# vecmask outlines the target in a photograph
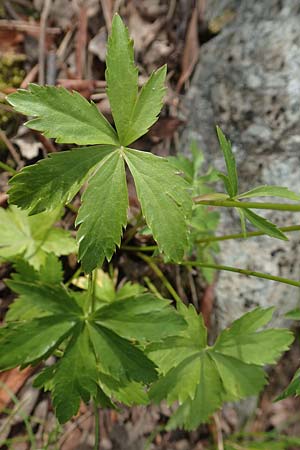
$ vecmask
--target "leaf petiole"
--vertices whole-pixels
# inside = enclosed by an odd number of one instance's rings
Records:
[[[196,204],[211,206],[230,207],[241,208],[273,210],[287,211],[296,212],[300,212],[300,204],[295,204],[297,205],[291,204],[276,203],[248,202],[243,202],[232,200],[202,200],[197,197],[193,199]]]

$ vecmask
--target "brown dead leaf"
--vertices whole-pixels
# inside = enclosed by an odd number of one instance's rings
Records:
[[[196,64],[198,60],[199,54],[198,27],[198,10],[196,6],[193,11],[187,31],[181,64],[181,74],[176,87],[176,91],[180,92],[183,85],[188,79],[192,73]]]
[[[0,52],[4,53],[11,52],[13,53],[16,52],[20,44],[23,42],[24,38],[23,34],[15,30],[4,29],[0,29]]]
[[[5,385],[7,389],[3,387],[0,388],[0,412],[6,407],[8,406],[11,401],[11,396],[9,392],[16,394],[35,370],[31,367],[28,367],[21,371],[17,368],[4,372],[0,374],[0,383]]]

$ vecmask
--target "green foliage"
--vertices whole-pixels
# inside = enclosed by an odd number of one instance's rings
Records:
[[[181,261],[188,243],[188,229],[186,221],[191,214],[192,202],[186,190],[187,186],[181,178],[177,176],[167,160],[125,147],[145,133],[156,120],[161,109],[164,93],[165,67],[152,74],[147,83],[138,92],[138,72],[133,60],[133,45],[126,28],[118,15],[113,19],[112,32],[108,45],[106,78],[108,87],[107,91],[116,127],[117,133],[98,111],[95,105],[89,103],[77,93],[72,94],[60,88],[31,85],[28,91],[20,90],[8,97],[8,101],[20,112],[37,117],[28,122],[27,126],[43,132],[47,137],[55,137],[57,142],[83,145],[88,144],[106,144],[63,152],[24,169],[11,180],[10,202],[29,210],[31,214],[53,209],[71,200],[86,180],[89,182],[76,223],[80,226],[77,236],[79,244],[79,257],[86,272],[90,272],[103,263],[104,259],[110,260],[121,240],[123,230],[127,223],[128,196],[126,185],[124,159],[134,178],[138,194],[146,220],[160,248],[170,260]]]
[[[53,226],[60,218],[61,212],[57,209],[48,214],[43,213],[35,216],[28,216],[27,212],[22,210],[12,205],[9,209],[0,208],[0,220],[1,224],[0,245],[0,259],[11,260],[18,256],[22,256],[32,264],[35,268],[39,268],[43,264],[48,253],[53,253],[58,256],[65,255],[76,251],[76,243],[68,231]]]
[[[228,174],[220,174],[212,168],[199,177],[204,155],[192,146],[193,162],[183,157],[166,159],[141,151],[129,148],[130,144],[147,132],[157,119],[161,109],[165,88],[166,66],[152,74],[142,89],[138,89],[138,70],[134,63],[133,43],[120,17],[115,15],[108,44],[106,77],[108,94],[116,131],[94,105],[75,92],[71,93],[61,88],[32,85],[9,96],[8,100],[15,110],[32,117],[26,125],[59,142],[86,146],[54,154],[32,166],[23,169],[11,179],[10,202],[23,209],[0,210],[1,223],[4,230],[0,239],[0,256],[4,258],[24,257],[15,259],[15,272],[6,284],[19,296],[10,307],[5,324],[0,330],[0,370],[39,364],[51,355],[60,355],[51,367],[46,367],[37,377],[35,385],[51,391],[56,414],[60,422],[65,422],[77,413],[81,400],[87,402],[92,398],[97,405],[113,408],[116,402],[132,405],[167,399],[167,403],[179,402],[179,407],[169,422],[168,429],[180,426],[190,430],[206,420],[226,401],[233,401],[258,393],[266,383],[264,364],[274,364],[294,339],[289,331],[272,329],[258,330],[271,320],[272,310],[258,308],[235,321],[230,328],[223,331],[213,346],[208,346],[206,329],[202,319],[192,306],[187,307],[177,301],[177,310],[166,300],[145,292],[140,286],[127,283],[117,289],[115,280],[96,267],[110,260],[121,242],[129,206],[126,177],[126,168],[131,173],[146,224],[166,261],[181,262],[196,251],[200,260],[211,262],[218,249],[217,244],[208,240],[214,237],[220,216],[203,205],[192,204],[193,197],[237,203],[248,197],[274,195],[292,200],[299,200],[299,196],[284,188],[264,185],[238,195],[238,180],[235,160],[230,143],[219,127],[217,131]],[[51,227],[59,216],[58,211],[76,195],[83,185],[87,185],[77,217],[79,252],[82,270],[90,275],[69,280],[70,288],[64,285],[62,267],[55,256],[74,251],[74,242],[65,231]],[[247,208],[240,212],[243,229],[247,220],[270,236],[285,240],[285,235],[273,224]],[[299,394],[299,379],[298,374],[283,395]],[[228,194],[211,191],[211,186],[220,176]],[[206,271],[204,275],[210,283],[214,273]]]
[[[156,366],[144,353],[138,342],[158,341],[167,336],[175,335],[185,327],[185,322],[166,300],[156,298],[149,294],[130,297],[105,304],[99,302],[94,313],[90,308],[86,295],[77,296],[60,283],[60,265],[52,259],[46,262],[52,266],[51,284],[45,275],[45,267],[41,274],[24,263],[17,265],[18,271],[8,283],[9,287],[20,296],[13,306],[7,322],[0,330],[0,346],[7,350],[0,353],[0,371],[19,365],[23,367],[36,364],[45,359],[57,349],[65,348],[63,356],[55,365],[41,374],[38,380],[39,385],[47,385],[53,393],[53,400],[59,420],[63,422],[71,418],[78,410],[80,399],[87,402],[92,397],[102,398],[96,394],[99,390],[110,394],[113,388],[116,400],[120,389],[122,399],[126,398],[124,391],[130,382],[149,383],[157,378]]]
[[[177,400],[180,406],[170,420],[168,426],[169,430],[180,425],[189,430],[208,420],[211,414],[219,408],[224,401],[232,401],[256,394],[262,389],[266,382],[263,365],[275,363],[282,351],[286,351],[293,340],[292,333],[286,330],[270,329],[258,332],[257,329],[269,322],[273,312],[272,308],[266,310],[258,308],[235,321],[230,328],[223,331],[212,348],[207,345],[206,331],[202,317],[197,315],[192,305],[188,308],[182,305],[180,309],[188,324],[188,328],[179,336],[167,338],[162,342],[150,345],[147,350],[149,356],[158,366],[163,376],[154,384],[150,391],[150,398],[157,402],[166,397],[169,404]]]

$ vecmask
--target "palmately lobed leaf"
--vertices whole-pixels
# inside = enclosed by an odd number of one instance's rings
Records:
[[[100,112],[94,103],[90,103],[77,92],[73,91],[72,93],[61,87],[45,86],[41,86],[34,84],[30,84],[27,90],[21,89],[7,97],[8,102],[13,106],[16,111],[26,115],[36,117],[25,124],[30,128],[42,132],[46,137],[55,138],[57,143],[67,143],[81,145],[101,144],[118,145],[118,138],[113,128]]]
[[[185,330],[176,339],[168,338],[156,344],[151,344],[146,351],[161,370],[163,375],[151,388],[149,394],[151,399],[157,402],[166,398],[170,404],[176,400],[180,401],[180,406],[168,424],[168,429],[181,426],[189,430],[208,420],[210,415],[225,401],[232,401],[257,394],[266,383],[266,376],[262,366],[269,363],[274,363],[289,346],[293,340],[293,335],[287,330],[278,330],[272,329],[257,331],[257,329],[269,322],[272,316],[273,309],[264,310],[259,308],[243,316],[232,324],[230,328],[223,331],[214,346],[209,347],[203,339],[206,335],[203,319],[196,312],[193,308],[187,308],[181,304],[180,310],[184,317],[190,316],[190,320],[193,325]],[[196,319],[198,319],[201,331],[195,332]],[[198,335],[198,348],[194,338]],[[182,379],[188,380],[183,384]]]

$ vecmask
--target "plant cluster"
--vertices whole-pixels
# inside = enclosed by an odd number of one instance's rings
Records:
[[[179,406],[167,425],[169,429],[179,426],[189,430],[206,421],[226,401],[233,401],[257,394],[266,383],[265,364],[274,364],[293,341],[293,333],[284,329],[261,329],[272,319],[273,309],[257,308],[241,317],[219,335],[213,346],[208,345],[206,328],[202,317],[193,306],[184,305],[177,293],[168,287],[177,304],[146,291],[139,285],[127,284],[117,290],[109,277],[100,270],[105,260],[109,261],[121,243],[123,231],[127,225],[128,201],[126,170],[132,175],[145,222],[158,246],[136,248],[137,255],[155,266],[157,261],[201,267],[207,280],[211,281],[212,269],[219,269],[213,260],[219,240],[265,234],[275,238],[287,240],[283,230],[251,210],[252,208],[300,211],[299,204],[247,202],[251,197],[276,196],[298,201],[300,197],[286,188],[271,186],[261,186],[239,194],[236,165],[230,143],[218,127],[217,132],[227,169],[226,175],[211,169],[204,176],[198,177],[203,155],[195,148],[193,162],[182,157],[165,159],[131,147],[156,121],[162,107],[165,90],[166,67],[162,67],[152,74],[142,89],[138,91],[138,71],[134,63],[133,43],[120,17],[115,15],[107,51],[107,94],[110,102],[115,128],[110,124],[94,105],[75,92],[71,93],[62,88],[30,84],[29,90],[21,90],[9,96],[8,100],[15,110],[32,117],[26,125],[59,143],[75,144],[81,147],[53,154],[34,165],[24,168],[10,180],[9,200],[12,205],[8,211],[0,211],[4,232],[0,239],[0,257],[14,261],[15,272],[6,284],[19,296],[8,312],[5,325],[0,329],[0,370],[38,364],[55,354],[56,362],[42,370],[35,380],[35,385],[51,391],[55,412],[60,422],[65,422],[77,413],[81,400],[88,402],[91,398],[96,406],[115,408],[120,403],[128,405],[158,402],[164,399],[171,405],[177,402]],[[71,201],[85,183],[87,186],[76,218],[78,255],[82,270],[87,276],[74,280],[77,290],[63,283],[62,268],[57,256],[74,251],[74,242],[67,232],[52,226],[60,216],[61,208]],[[218,214],[207,206],[235,207],[241,215],[242,235],[216,237],[214,233],[218,223]],[[221,265],[222,268],[300,286],[300,282]],[[226,193],[214,192],[210,185],[219,178],[224,182]],[[299,373],[284,395],[299,393]],[[247,233],[246,220],[259,230]],[[287,227],[285,231],[294,231],[300,227]]]

